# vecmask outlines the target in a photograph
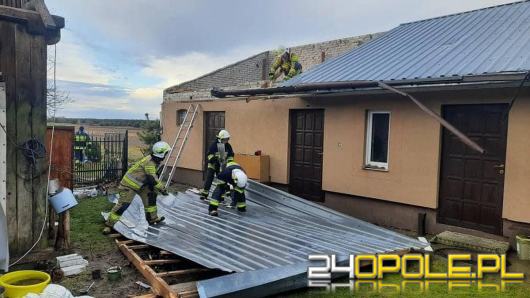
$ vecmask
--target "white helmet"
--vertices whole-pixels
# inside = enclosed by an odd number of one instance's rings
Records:
[[[247,176],[242,170],[238,169],[234,169],[232,172],[232,178],[236,184],[239,188],[245,188],[247,184],[248,178]]]
[[[217,136],[218,139],[229,139],[230,137],[230,135],[228,131],[223,129],[223,130],[220,131]]]
[[[168,143],[167,143],[163,141],[158,141],[160,142],[155,143],[152,148],[152,154],[157,157],[160,158],[164,158],[166,153],[169,151],[170,151],[171,148]]]

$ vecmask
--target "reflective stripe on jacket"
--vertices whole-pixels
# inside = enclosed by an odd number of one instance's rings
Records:
[[[280,68],[284,75],[287,77],[291,78],[296,75],[300,73],[301,73],[302,69],[301,65],[299,62],[299,58],[296,54],[292,53],[290,55],[290,60],[288,61],[282,61],[282,55],[278,55],[275,60],[271,67],[269,74],[270,75],[274,75],[272,74],[276,73],[277,69]]]
[[[156,172],[157,170],[157,164],[153,161],[150,155],[143,158],[137,162],[128,170],[124,176],[121,181],[121,185],[132,189],[136,191],[140,190],[144,185],[148,175],[153,177],[155,181],[155,189],[160,190],[164,188],[164,184],[160,181]]]
[[[74,141],[74,149],[78,150],[81,149],[85,149],[89,140],[89,138],[87,134],[85,133],[79,133],[79,132],[75,134]]]

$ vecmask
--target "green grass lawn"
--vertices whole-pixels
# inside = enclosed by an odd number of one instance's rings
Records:
[[[71,214],[71,240],[73,247],[89,251],[92,253],[101,253],[115,248],[115,244],[111,238],[104,236],[101,232],[104,227],[103,223],[103,219],[101,215],[101,211],[108,211],[112,208],[112,204],[108,202],[107,197],[99,197],[95,198],[86,198],[79,201],[79,205],[72,209]]]

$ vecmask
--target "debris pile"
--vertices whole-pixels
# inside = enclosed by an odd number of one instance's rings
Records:
[[[56,258],[57,262],[57,267],[61,269],[65,276],[69,276],[78,274],[86,270],[88,263],[83,257],[77,254],[69,254],[71,255],[60,256]]]

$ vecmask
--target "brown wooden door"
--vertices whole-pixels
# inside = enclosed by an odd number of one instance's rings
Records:
[[[293,194],[312,201],[323,201],[322,180],[322,167],[324,120],[324,110],[293,110],[291,114],[290,177],[289,191]]]
[[[205,112],[204,123],[204,145],[203,152],[204,152],[203,156],[206,156],[206,152],[213,141],[215,141],[216,137],[220,130],[225,129],[225,112]],[[204,174],[206,171],[207,163],[205,159],[204,166]]]
[[[444,129],[442,139],[442,149],[441,172],[438,219],[442,223],[474,229],[496,234],[501,233],[502,225],[502,215],[507,127],[507,104],[478,104],[476,105],[451,105],[443,107],[443,116],[486,150],[485,154],[481,154],[471,149],[460,141],[451,133]]]

